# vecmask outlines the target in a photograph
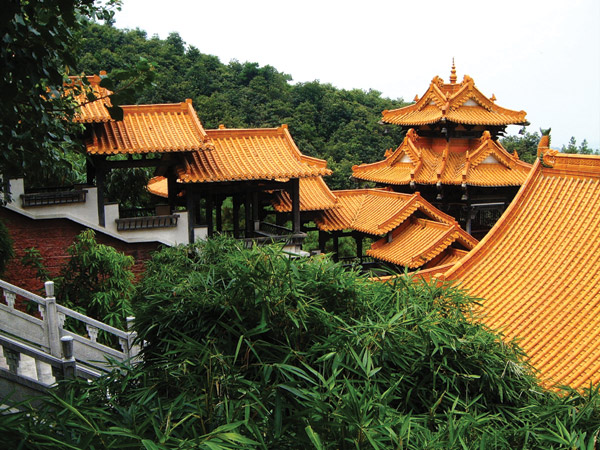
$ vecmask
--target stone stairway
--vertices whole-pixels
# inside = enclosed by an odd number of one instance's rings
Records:
[[[54,385],[59,379],[71,377],[93,378],[112,368],[109,359],[121,362],[129,362],[134,360],[140,350],[134,343],[136,335],[133,331],[122,331],[72,310],[56,303],[54,296],[54,286],[52,282],[46,282],[46,298],[42,297],[0,280],[3,297],[0,301],[0,372],[0,404],[14,403],[35,395]],[[82,335],[68,329],[65,325],[67,320],[71,323],[79,324],[73,329],[86,329],[86,334]],[[128,318],[128,327],[130,330],[134,318]],[[37,310],[37,313],[25,312]]]

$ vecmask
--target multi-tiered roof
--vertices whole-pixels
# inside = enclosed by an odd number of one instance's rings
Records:
[[[465,76],[461,84],[456,83],[456,73],[453,65],[449,84],[436,76],[423,96],[415,99],[415,104],[398,109],[383,111],[382,122],[409,128],[405,139],[395,151],[387,150],[385,160],[353,167],[353,176],[358,179],[389,185],[427,185],[518,186],[523,183],[531,166],[519,160],[516,154],[510,155],[497,139],[509,124],[526,125],[526,112],[506,109],[497,105],[494,96],[487,98],[477,89],[472,78]]]
[[[382,122],[403,126],[408,128],[419,127],[424,130],[430,130],[437,124],[454,125],[458,131],[467,131],[481,126],[486,127],[504,127],[511,124],[522,125],[527,125],[526,111],[515,111],[498,106],[494,95],[489,98],[482,94],[476,86],[472,78],[466,75],[461,83],[457,84],[456,72],[453,64],[449,83],[444,83],[443,79],[437,76],[433,78],[428,89],[421,98],[415,97],[415,103],[402,108],[383,111]]]

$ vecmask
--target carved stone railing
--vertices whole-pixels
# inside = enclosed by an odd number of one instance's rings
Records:
[[[0,355],[5,361],[4,368],[0,363],[0,403],[5,404],[17,405],[22,401],[31,399],[37,395],[45,393],[47,389],[53,386],[59,381],[66,379],[77,377],[89,380],[99,376],[101,373],[78,365],[73,355],[73,337],[65,336],[61,338],[62,357],[51,356],[43,351],[6,336],[0,335],[0,346],[2,350]]]
[[[62,356],[61,338],[67,337],[72,339],[73,354],[79,369],[94,372],[111,370],[109,359],[123,362],[135,357],[139,350],[133,343],[136,336],[134,331],[123,331],[86,316],[56,303],[53,282],[46,282],[46,299],[0,280],[0,284],[6,304],[0,303],[0,332],[6,337],[20,341],[26,345],[57,358]],[[75,325],[74,329],[86,329],[86,336],[66,329],[64,324],[67,319]],[[102,342],[98,342],[98,333],[101,329],[106,339]],[[127,318],[128,329],[132,328],[133,318]],[[38,314],[34,315],[23,311],[34,310],[36,305]]]
[[[23,194],[20,195],[22,206],[23,208],[30,207],[55,205],[77,203],[85,203],[87,191],[82,189],[70,189],[68,190],[61,190],[40,192]]]
[[[162,228],[177,227],[179,215],[174,214],[172,215],[151,216],[141,217],[133,217],[116,219],[117,229],[119,231],[125,231],[140,230],[158,228]]]

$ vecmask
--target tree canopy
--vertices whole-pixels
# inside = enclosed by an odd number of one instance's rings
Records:
[[[82,51],[78,54],[79,70],[89,73],[97,73],[101,70],[112,71],[133,63],[141,56],[152,62],[156,70],[154,84],[136,93],[136,103],[180,102],[190,97],[205,128],[217,128],[221,123],[229,128],[242,127],[276,127],[285,122],[301,151],[309,155],[327,159],[336,176],[325,178],[331,188],[344,188],[354,186],[350,178],[352,165],[362,162],[373,162],[382,158],[385,150],[397,146],[401,141],[403,131],[398,127],[379,125],[382,110],[401,107],[406,104],[401,99],[393,100],[382,97],[378,91],[344,90],[316,81],[293,84],[289,75],[279,72],[272,66],[260,66],[256,63],[234,61],[224,64],[215,56],[202,53],[198,48],[186,45],[177,33],[171,33],[164,41],[155,36],[149,37],[141,30],[121,30],[107,24],[88,23],[79,36]]]

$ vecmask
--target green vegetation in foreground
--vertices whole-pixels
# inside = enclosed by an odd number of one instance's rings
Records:
[[[374,283],[322,256],[310,259],[291,259],[274,247],[245,249],[236,241],[217,239],[194,246],[163,249],[149,262],[133,303],[139,337],[144,341],[143,362],[131,369],[123,368],[94,382],[67,382],[65,396],[49,395],[41,408],[0,416],[0,437],[4,448],[159,449],[309,448],[324,449],[388,449],[521,448],[534,449],[571,448],[592,449],[596,445],[600,423],[600,397],[597,387],[583,394],[565,390],[559,394],[541,389],[516,345],[503,343],[498,336],[471,320],[470,309],[474,301],[454,286],[412,283],[400,277],[395,284]]]

